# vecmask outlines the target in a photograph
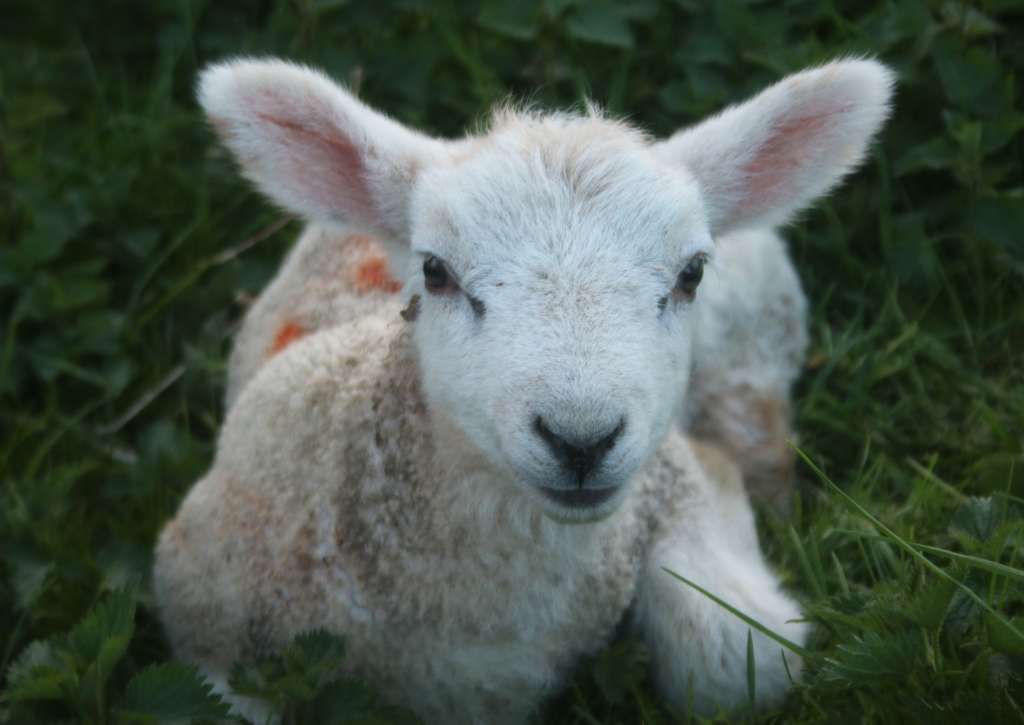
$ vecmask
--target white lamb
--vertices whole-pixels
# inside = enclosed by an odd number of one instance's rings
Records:
[[[602,116],[499,111],[487,133],[447,142],[421,136],[370,110],[318,72],[277,61],[235,61],[212,67],[202,78],[200,97],[208,116],[249,177],[273,200],[314,223],[249,317],[232,358],[228,411],[212,470],[195,485],[159,542],[153,583],[174,652],[223,683],[232,661],[279,648],[300,631],[322,626],[346,636],[351,668],[430,722],[524,722],[564,681],[576,661],[604,646],[622,618],[651,648],[653,676],[669,704],[707,714],[747,702],[747,624],[666,573],[677,571],[791,640],[803,643],[807,626],[762,559],[741,474],[725,454],[689,438],[671,423],[682,415],[695,433],[716,441],[752,470],[779,463],[770,455],[751,464],[741,458],[785,433],[789,388],[803,358],[805,301],[780,241],[771,230],[835,185],[859,160],[887,113],[892,75],[876,62],[852,59],[793,75],[747,102],[660,143]],[[758,703],[778,703],[800,661],[756,631],[753,635]],[[379,243],[348,236],[354,228],[377,237],[404,284],[400,298],[376,258]],[[716,257],[700,290],[704,261]]]

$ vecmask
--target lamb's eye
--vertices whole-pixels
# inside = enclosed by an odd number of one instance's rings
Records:
[[[702,280],[705,261],[704,255],[697,255],[692,259],[678,276],[675,287],[673,291],[674,293],[687,299],[692,299],[695,295],[696,290]]]
[[[448,271],[444,262],[436,256],[431,255],[426,258],[423,265],[423,270],[425,286],[428,291],[435,294],[445,293],[457,289],[457,285]]]

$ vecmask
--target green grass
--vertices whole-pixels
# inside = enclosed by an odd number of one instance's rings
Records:
[[[224,55],[272,53],[308,61],[358,85],[363,97],[408,123],[453,136],[508,93],[551,107],[575,103],[585,94],[662,135],[803,66],[844,54],[876,54],[901,75],[894,116],[867,167],[789,232],[794,258],[814,306],[812,359],[796,394],[801,453],[799,502],[791,520],[759,516],[766,551],[815,624],[806,676],[780,709],[754,720],[797,722],[1024,722],[1024,564],[1024,151],[1022,95],[1024,2],[993,0],[970,6],[948,1],[725,3],[494,0],[481,6],[406,0],[388,4],[319,0],[6,2],[0,27],[0,668],[0,721],[167,722],[222,713],[191,669],[170,662],[147,586],[153,540],[187,489],[209,464],[222,411],[225,356],[244,303],[266,283],[297,231],[242,184],[197,114],[191,91],[198,68]],[[342,645],[323,635],[311,635],[280,657],[239,672],[238,684],[279,704],[291,721],[316,722],[334,713],[401,720],[356,683],[335,684]],[[571,687],[551,704],[545,721],[575,723],[670,722],[649,688],[644,650],[627,640],[584,665]]]

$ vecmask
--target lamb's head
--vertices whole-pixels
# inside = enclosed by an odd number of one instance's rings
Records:
[[[415,306],[415,338],[424,391],[433,412],[460,431],[499,469],[558,517],[585,520],[608,514],[623,499],[630,479],[660,444],[685,394],[702,269],[713,257],[715,239],[740,226],[778,224],[828,190],[857,163],[886,114],[891,82],[888,71],[872,61],[844,61],[792,76],[746,103],[659,143],[594,111],[576,115],[499,111],[487,132],[456,141],[441,141],[417,134],[367,108],[318,72],[278,61],[236,61],[213,67],[203,75],[199,96],[209,117],[250,178],[272,199],[312,221],[355,226],[382,238]]]

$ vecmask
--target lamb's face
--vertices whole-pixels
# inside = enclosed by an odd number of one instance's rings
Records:
[[[661,443],[688,380],[693,315],[703,263],[713,249],[696,185],[683,171],[659,162],[637,135],[609,122],[592,119],[515,122],[466,148],[463,158],[425,173],[415,188],[412,219],[412,286],[421,298],[415,332],[426,394],[433,408],[442,410],[491,460],[559,517],[583,519],[606,515],[621,501],[630,479]]]

